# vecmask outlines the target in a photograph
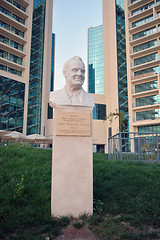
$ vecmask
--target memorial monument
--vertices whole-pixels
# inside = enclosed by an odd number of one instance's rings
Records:
[[[76,56],[65,62],[63,69],[63,73],[66,83],[63,89],[56,91],[50,93],[50,106],[54,108],[53,131],[52,167],[52,179],[51,202],[51,212],[52,216],[57,217],[70,214],[74,217],[78,217],[81,214],[85,213],[92,214],[93,212],[93,167],[92,144],[92,112],[94,105],[93,96],[83,90],[82,86],[85,79],[85,66],[81,58]]]

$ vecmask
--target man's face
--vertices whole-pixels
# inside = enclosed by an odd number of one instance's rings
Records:
[[[71,87],[73,89],[80,89],[84,82],[85,78],[85,67],[82,61],[78,60],[74,60],[74,58],[70,63],[68,70],[66,72],[65,76],[67,85]]]

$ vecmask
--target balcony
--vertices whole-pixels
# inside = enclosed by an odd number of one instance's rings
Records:
[[[135,94],[135,90],[132,89],[131,93],[132,91],[132,97],[139,97],[143,96],[141,97],[147,96],[151,94],[156,94],[157,92],[157,95],[159,91],[157,87],[156,89],[148,90],[143,90],[140,92],[136,92]]]
[[[155,18],[152,20],[147,22],[132,28],[132,26],[130,23],[129,27],[129,31],[132,35],[133,34],[137,32],[140,32],[148,28],[154,27],[155,25],[159,23],[159,18]]]
[[[154,71],[153,72],[145,73],[146,74],[141,74],[137,76],[133,76],[132,75],[131,80],[140,80],[141,79],[142,80],[147,79],[147,80],[157,77],[157,73],[156,75]],[[134,82],[138,82],[136,81],[131,81]]]
[[[149,54],[156,51],[160,50],[160,44],[156,45],[158,46],[152,46],[148,48],[146,48],[144,49],[133,53],[133,50],[130,50],[130,56],[135,58],[136,57],[142,56],[142,54],[145,54],[143,53],[148,54]]]
[[[144,5],[149,2],[151,1],[149,0],[136,0],[133,2],[132,0],[128,0],[128,9],[131,10]]]
[[[23,51],[21,51],[9,45],[5,44],[1,42],[0,43],[0,49],[4,50],[5,51],[9,52],[18,56],[18,57],[22,57],[22,58],[26,56],[26,53]]]
[[[132,63],[131,66],[131,70],[138,71],[143,69],[150,68],[154,67],[156,64],[156,66],[160,64],[160,59],[156,60],[155,60],[145,63],[135,66],[134,67]]]
[[[140,12],[134,15],[130,15],[129,13],[129,17],[128,20],[131,22],[135,21],[144,17],[148,17],[147,16],[153,13],[153,6]],[[130,26],[129,24],[129,29],[132,28],[131,24]]]
[[[27,9],[25,10],[27,11],[24,11],[20,9],[11,3],[7,1],[3,0],[1,0],[1,6],[12,12],[20,17],[25,19],[29,17],[27,16],[29,15]],[[22,4],[22,1],[20,0],[19,3]],[[25,4],[25,7],[29,6],[27,5],[29,4]],[[19,2],[17,1],[16,1],[17,3]]]
[[[133,38],[129,38],[130,44],[131,46],[140,44],[145,42],[148,41],[152,40],[160,36],[160,31],[158,32],[157,32],[156,28],[153,33],[143,36],[133,40]]]
[[[11,32],[10,28],[8,29],[5,28],[0,25],[0,30],[2,34],[6,37],[7,37],[13,40],[18,42],[23,45],[24,44],[27,42],[27,37],[25,36],[24,38],[12,32]]]
[[[133,111],[138,110],[145,110],[143,109],[147,110],[151,110],[156,108],[154,107],[159,107],[160,105],[159,103],[151,105],[150,105],[136,106],[136,103],[132,103],[132,110],[135,110]]]
[[[5,13],[0,12],[0,20],[4,21],[5,22],[10,25],[14,26],[14,27],[19,29],[21,31],[26,31],[28,29],[28,25],[26,23],[25,25],[8,16],[8,15],[3,14]]]
[[[25,66],[23,64],[21,65],[17,63],[11,61],[7,59],[0,57],[0,62],[1,64],[11,68],[13,68],[19,71],[23,71],[25,68]]]

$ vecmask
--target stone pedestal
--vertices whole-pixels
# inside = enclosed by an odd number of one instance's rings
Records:
[[[58,106],[54,108],[53,133],[52,165],[52,179],[51,202],[51,212],[52,216],[57,217],[71,214],[74,217],[79,217],[80,214],[86,213],[93,214],[93,165],[92,142],[92,107],[66,106]]]

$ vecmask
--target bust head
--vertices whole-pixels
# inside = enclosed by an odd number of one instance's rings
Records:
[[[75,91],[81,89],[82,86],[84,82],[85,78],[85,66],[81,58],[77,56],[74,56],[74,57],[67,61],[64,65],[63,70],[63,74],[65,78],[66,82],[66,87],[71,91]]]

